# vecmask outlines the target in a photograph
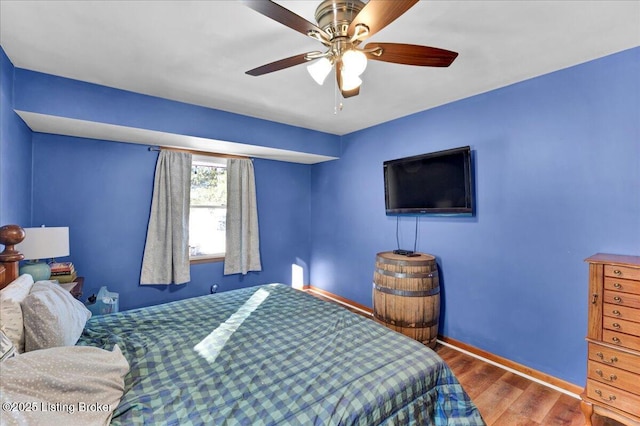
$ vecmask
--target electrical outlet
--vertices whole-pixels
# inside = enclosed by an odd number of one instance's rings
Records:
[[[218,289],[218,285],[217,284],[213,284],[210,289],[210,293],[212,294],[216,293]]]

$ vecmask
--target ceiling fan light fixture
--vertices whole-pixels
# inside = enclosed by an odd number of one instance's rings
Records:
[[[322,43],[327,48],[324,52],[316,51],[300,54],[264,65],[247,71],[247,75],[258,76],[306,63],[308,72],[318,84],[322,85],[335,66],[336,89],[345,99],[359,94],[362,81],[360,77],[365,70],[369,59],[378,61],[408,65],[435,67],[448,67],[459,53],[433,47],[401,43],[369,43],[365,46],[360,46],[363,42],[397,19],[420,0],[322,0],[316,10],[315,17],[317,25],[303,18],[272,0],[241,0],[255,11],[311,38]]]
[[[324,57],[319,59],[313,63],[307,66],[307,69],[312,78],[321,86],[332,69],[333,66],[331,62],[327,57]]]
[[[348,74],[354,76],[358,76],[362,74],[366,68],[367,64],[367,59],[366,55],[362,51],[351,49],[344,52],[342,56],[343,70],[343,74]]]
[[[355,89],[359,88],[363,81],[356,75],[349,74],[342,71],[342,81],[341,90],[345,92],[351,91]]]

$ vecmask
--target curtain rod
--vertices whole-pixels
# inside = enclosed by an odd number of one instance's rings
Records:
[[[250,157],[246,156],[227,154],[195,150],[187,149],[174,148],[170,147],[158,146],[149,146],[148,149],[150,151],[159,151],[166,150],[170,151],[190,153],[190,154],[208,156],[225,158],[244,159],[251,159]]]

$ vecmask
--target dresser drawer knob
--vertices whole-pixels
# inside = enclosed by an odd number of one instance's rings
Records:
[[[616,399],[615,395],[611,395],[607,398],[604,397],[602,393],[599,389],[596,389],[595,392],[600,398],[607,401],[613,401]]]
[[[622,275],[622,271],[618,270],[614,270],[613,272],[616,276],[620,276]]]
[[[614,343],[619,344],[621,343],[620,339],[617,337],[613,337],[612,340]]]
[[[621,315],[620,311],[616,310],[615,310],[611,313],[616,316],[620,316]]]
[[[605,360],[604,358],[604,354],[601,352],[597,352],[596,355],[598,357],[605,363],[608,364],[613,364],[617,362],[618,361],[617,357],[614,356],[610,358],[610,361]]]
[[[622,303],[622,301],[621,297],[617,296],[616,296],[613,298],[616,303]]]
[[[618,377],[614,374],[610,374],[609,378],[604,377],[604,373],[600,369],[596,369],[596,374],[602,378],[604,380],[606,380],[612,382],[616,380],[617,378]]]
[[[619,323],[613,323],[612,326],[617,329],[621,329],[619,328],[621,327]]]
[[[616,282],[613,286],[617,289],[621,289],[622,287],[622,285],[621,284]]]

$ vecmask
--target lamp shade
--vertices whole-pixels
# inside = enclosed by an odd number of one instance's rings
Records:
[[[16,245],[16,250],[20,251],[24,256],[25,260],[48,259],[65,256],[69,255],[69,227],[39,227],[37,228],[25,228],[25,237],[22,243]]]
[[[367,64],[367,60],[366,56],[363,52],[356,50],[348,50],[342,55],[343,67],[343,73],[349,75],[349,77],[355,77],[359,76],[363,73],[366,68]]]
[[[355,89],[359,87],[362,83],[362,80],[357,76],[349,74],[348,74],[344,72],[342,74],[342,90],[346,91],[350,91]]]
[[[307,70],[314,80],[321,86],[331,70],[333,66],[330,60],[324,57],[311,64],[307,66]]]

